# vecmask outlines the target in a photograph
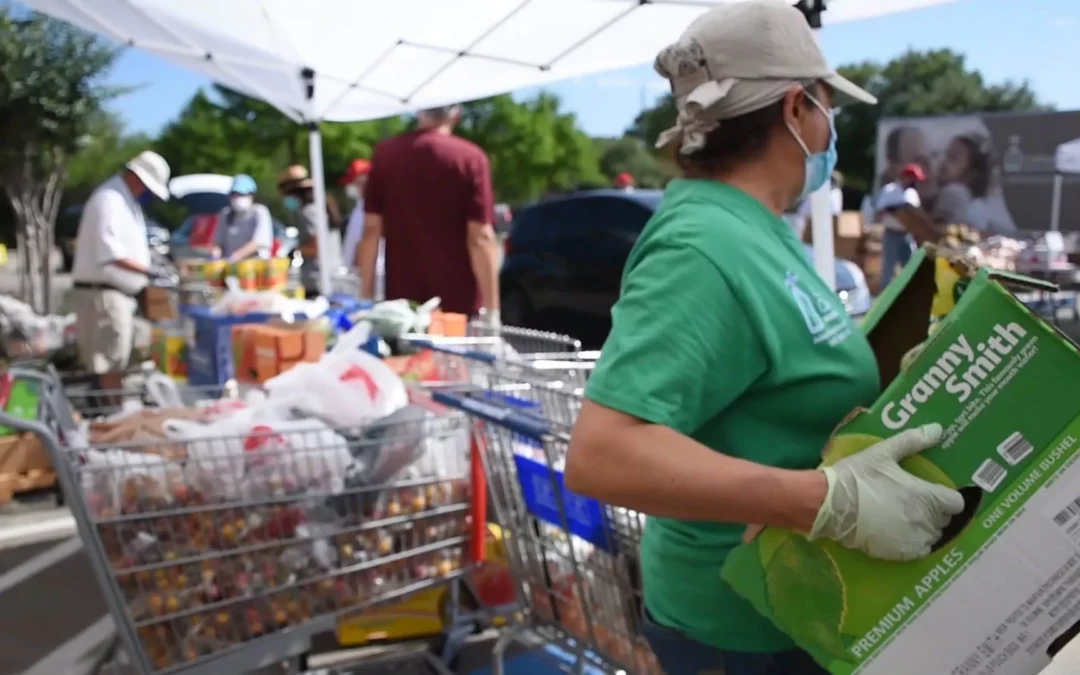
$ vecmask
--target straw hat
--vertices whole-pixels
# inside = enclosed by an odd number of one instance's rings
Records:
[[[279,189],[290,188],[305,188],[312,187],[313,183],[306,168],[301,165],[292,165],[280,173],[277,180],[277,185]]]

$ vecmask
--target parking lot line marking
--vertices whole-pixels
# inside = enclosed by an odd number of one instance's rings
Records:
[[[76,675],[89,669],[91,664],[87,662],[93,651],[100,646],[114,634],[114,626],[111,616],[106,614],[81,632],[51,652],[25,671],[22,675],[57,675],[62,673]]]
[[[65,559],[83,548],[79,538],[72,538],[50,548],[22,563],[0,576],[0,593],[5,592],[31,578],[51,566]]]
[[[44,519],[37,519],[24,523],[12,523],[0,529],[0,550],[8,549],[40,542],[67,538],[76,533],[76,526],[73,518],[69,513],[64,512]]]

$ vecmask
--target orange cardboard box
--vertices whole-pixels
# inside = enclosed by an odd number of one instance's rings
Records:
[[[463,314],[449,313],[438,311],[432,313],[432,320],[427,333],[431,335],[447,337],[466,337],[468,320],[467,316]]]
[[[246,327],[249,332],[247,339],[252,340],[254,345],[254,366],[255,380],[261,383],[287,370],[298,363],[307,362],[317,362],[324,354],[327,348],[326,333],[307,324],[287,325],[253,325]]]
[[[250,330],[255,326],[251,324],[241,324],[232,326],[232,346],[235,377],[238,382],[249,383],[255,383],[260,382],[257,378],[255,352],[254,332]]]

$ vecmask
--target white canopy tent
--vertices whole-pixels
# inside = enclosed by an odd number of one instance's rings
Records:
[[[1080,174],[1080,138],[1066,142],[1058,146],[1055,152],[1055,174],[1052,192],[1052,205],[1050,231],[1056,231],[1060,230],[1060,220],[1061,202],[1064,174],[1069,174],[1073,175]]]
[[[326,240],[324,177],[318,122],[375,119],[645,63],[680,34],[698,15],[720,2],[710,0],[317,0],[22,0],[27,6],[149,52],[236,90],[268,102],[310,130],[311,172],[321,219],[319,241]],[[867,18],[950,2],[943,0],[830,0],[823,21],[828,24]],[[824,196],[814,207],[815,261],[825,280],[833,282],[831,218]],[[322,264],[322,290],[329,289],[329,265]]]

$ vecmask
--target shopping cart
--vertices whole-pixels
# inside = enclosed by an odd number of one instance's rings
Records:
[[[403,340],[414,348],[431,350],[438,371],[447,385],[464,385],[481,389],[486,387],[488,374],[496,369],[506,372],[516,372],[527,378],[571,383],[580,387],[595,364],[600,352],[580,350],[580,342],[568,336],[516,327],[494,327],[473,323],[469,328],[470,336],[463,338],[446,338],[417,335],[406,336]]]
[[[520,371],[507,373],[495,367],[486,374],[486,388],[474,391],[443,391],[433,394],[437,401],[465,411],[476,420],[486,442],[484,458],[496,512],[506,534],[507,551],[526,613],[523,621],[500,637],[493,651],[493,674],[504,673],[504,652],[513,641],[549,643],[570,659],[556,662],[578,673],[593,669],[605,672],[661,673],[653,655],[640,636],[641,595],[637,557],[645,519],[640,514],[576,495],[565,487],[562,470],[568,447],[570,428],[582,403],[580,386],[547,378],[543,372]]]
[[[416,405],[375,424],[355,429],[331,429],[319,423],[249,428],[242,434],[113,442],[97,445],[78,441],[86,435],[55,373],[27,370],[15,376],[37,380],[43,393],[39,421],[23,421],[0,414],[0,424],[38,434],[48,449],[93,568],[117,627],[118,643],[131,667],[138,673],[238,673],[304,656],[314,634],[333,630],[339,615],[411,594],[462,576],[477,558],[473,549],[482,549],[484,518],[474,518],[471,477],[484,474],[470,462],[469,419],[415,391]],[[211,392],[190,392],[187,401],[208,419],[240,401],[214,399]],[[90,392],[95,401],[136,400],[146,392],[124,390],[114,393]]]

